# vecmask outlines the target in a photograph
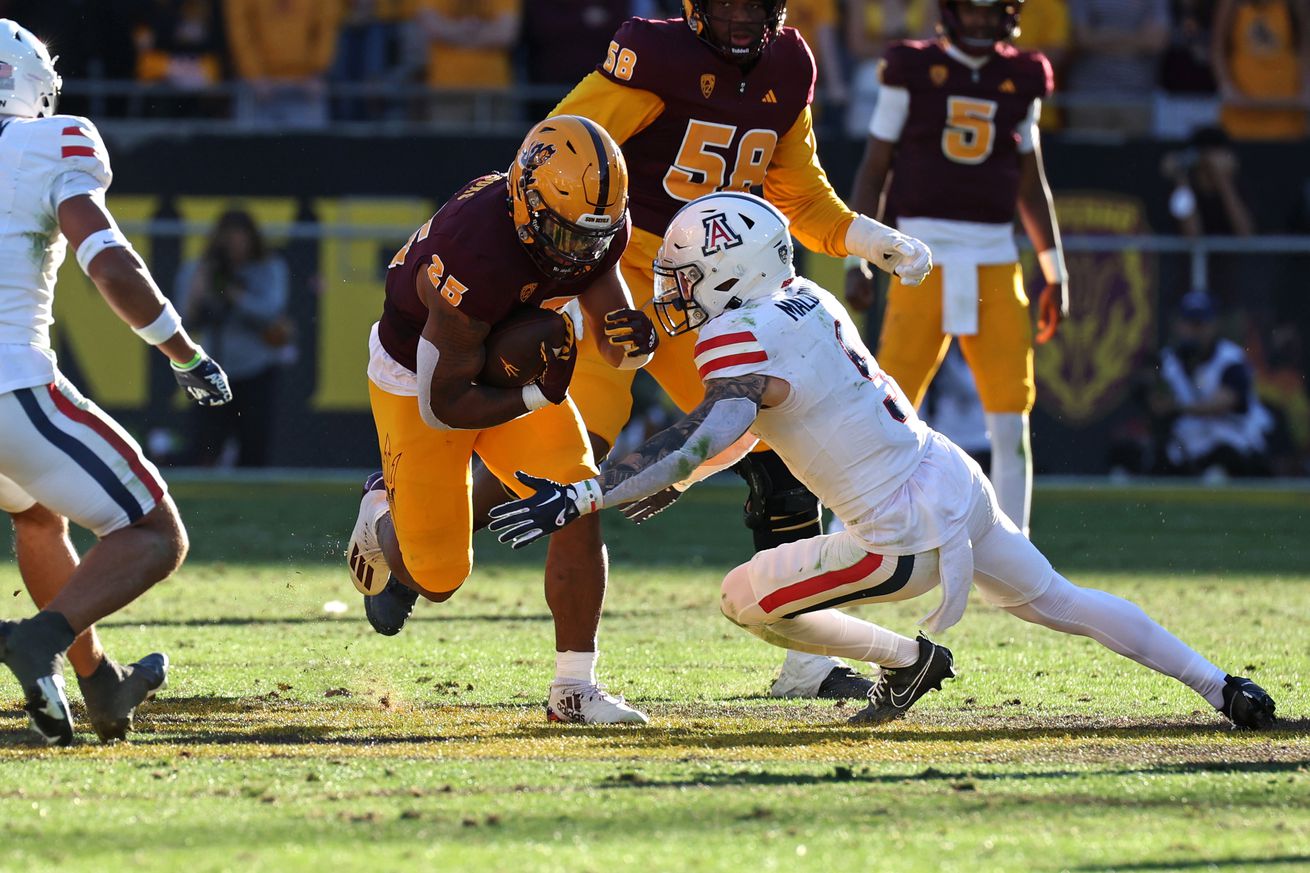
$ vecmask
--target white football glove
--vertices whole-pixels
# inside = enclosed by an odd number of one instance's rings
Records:
[[[905,285],[919,285],[932,269],[932,259],[930,250],[924,243],[863,215],[859,215],[851,224],[846,235],[847,248],[850,253],[863,258],[884,271],[899,276]]]

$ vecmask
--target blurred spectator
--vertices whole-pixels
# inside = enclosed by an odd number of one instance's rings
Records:
[[[558,95],[529,101],[529,116],[534,119],[545,118],[567,91],[604,61],[608,44],[622,22],[636,14],[631,0],[533,0],[524,6],[522,44],[525,55],[527,83],[533,86],[559,85]]]
[[[1306,108],[1310,103],[1310,14],[1306,0],[1220,0],[1213,27],[1213,54],[1216,76],[1223,101],[1221,116],[1223,127],[1233,139],[1287,140],[1304,138],[1308,129]]]
[[[401,27],[415,15],[416,0],[340,0],[344,6],[334,61],[328,76],[331,83],[348,85],[361,84],[377,86],[404,79]],[[345,120],[359,120],[382,117],[391,114],[384,94],[373,97],[360,97],[347,95],[333,101],[333,117]]]
[[[824,101],[841,106],[847,102],[847,85],[839,38],[837,0],[788,0],[785,24],[796,28],[810,47],[815,57],[818,75],[817,79],[820,101],[816,109],[821,112]]]
[[[224,51],[221,12],[218,0],[147,0],[135,27],[136,61],[136,79],[144,83],[163,83],[180,90],[203,90],[222,80]],[[201,110],[194,99],[170,98],[164,105],[164,115],[212,115],[218,113],[218,106]]]
[[[1067,0],[1036,0],[1021,6],[1020,31],[1013,40],[1013,44],[1020,49],[1041,52],[1047,56],[1057,73],[1057,82],[1070,48],[1070,28],[1068,4]]]
[[[177,277],[173,297],[178,310],[211,355],[223,357],[233,389],[233,401],[219,408],[196,408],[196,461],[206,466],[229,462],[233,454],[227,443],[235,439],[235,463],[240,466],[264,466],[268,460],[279,366],[295,360],[294,327],[288,316],[289,288],[288,268],[281,257],[267,250],[263,237],[249,212],[233,208],[220,216],[199,259],[184,264]]]
[[[1272,329],[1267,354],[1257,332],[1250,345],[1252,366],[1254,370],[1257,394],[1274,419],[1274,425],[1270,440],[1271,458],[1275,475],[1284,476],[1304,476],[1310,473],[1310,397],[1307,393],[1306,377],[1301,336],[1295,325],[1283,323]]]
[[[1151,118],[1150,94],[1155,90],[1159,57],[1167,45],[1169,34],[1167,0],[1069,0],[1072,51],[1064,91],[1071,98],[1065,116],[1071,128],[1139,136],[1149,130]]]
[[[862,140],[867,136],[869,123],[877,100],[879,64],[887,44],[897,40],[930,38],[934,33],[937,20],[937,6],[930,0],[887,0],[880,2],[865,0],[845,0],[846,48],[856,68],[852,77],[846,117],[846,132],[852,137]]]
[[[325,78],[336,47],[340,11],[337,3],[320,0],[224,0],[228,40],[236,73],[240,79],[237,96],[236,118],[245,124],[292,127],[323,127],[327,122]]]
[[[1170,213],[1178,221],[1181,234],[1191,237],[1207,235],[1248,236],[1256,231],[1251,214],[1237,185],[1238,159],[1222,131],[1213,127],[1196,132],[1187,148],[1166,153],[1162,159],[1161,172],[1173,185],[1170,201]]]
[[[1218,125],[1217,87],[1211,60],[1213,0],[1171,0],[1171,20],[1170,39],[1160,63],[1160,83],[1162,90],[1157,96],[1154,131],[1156,136],[1168,139],[1185,139],[1198,129]]]
[[[1160,384],[1151,398],[1151,411],[1162,423],[1161,431],[1167,434],[1161,461],[1163,472],[1187,475],[1196,474],[1241,476],[1268,475],[1270,471],[1266,438],[1273,420],[1257,398],[1247,356],[1237,344],[1218,336],[1217,314],[1213,301],[1204,292],[1191,292],[1182,299],[1174,326],[1174,344],[1161,352]]]
[[[469,88],[508,93],[512,84],[511,54],[519,33],[522,16],[522,0],[420,0],[419,24],[428,41],[427,84],[437,89]],[[498,101],[489,93],[473,96],[447,96],[434,98],[430,104],[430,118],[449,122],[505,118],[511,114],[507,101]]]

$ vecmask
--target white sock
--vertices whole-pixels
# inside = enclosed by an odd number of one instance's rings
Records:
[[[887,667],[904,667],[914,664],[919,656],[919,647],[916,641],[866,621],[856,618],[837,609],[826,609],[765,625],[745,628],[750,632],[775,645],[814,654],[864,661]]]
[[[596,684],[595,668],[599,654],[595,651],[585,652],[564,651],[556,653],[556,670],[554,683],[563,684]]]
[[[1028,604],[1006,610],[1023,619],[1061,632],[1086,636],[1096,640],[1108,648],[1160,673],[1170,676],[1189,686],[1216,708],[1222,705],[1225,673],[1153,620],[1136,604],[1105,592],[1076,586],[1056,573],[1055,579],[1046,592]]]
[[[1029,535],[1032,477],[1029,419],[1027,413],[987,413],[985,417],[992,448],[990,478],[1002,510],[1025,535]]]

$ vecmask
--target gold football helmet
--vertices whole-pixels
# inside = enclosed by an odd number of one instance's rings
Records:
[[[625,161],[617,144],[602,126],[584,117],[563,115],[546,119],[530,129],[509,172],[508,183],[512,216],[518,237],[541,270],[552,278],[567,279],[583,276],[604,258],[615,235],[626,225],[628,197],[628,175]]]

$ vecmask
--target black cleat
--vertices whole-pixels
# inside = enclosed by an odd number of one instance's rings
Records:
[[[955,677],[952,653],[946,647],[933,643],[920,633],[917,639],[920,654],[916,663],[908,667],[884,669],[881,676],[868,695],[869,703],[866,708],[849,719],[850,723],[875,724],[900,718],[920,698],[932,690],[940,690],[944,680]]]
[[[1223,704],[1218,711],[1232,722],[1234,727],[1265,730],[1275,727],[1275,703],[1268,693],[1250,679],[1228,675],[1223,690]]]
[[[387,636],[394,636],[401,631],[412,611],[418,597],[418,593],[399,582],[394,576],[390,576],[386,585],[378,594],[364,596],[365,614],[371,626],[377,633]]]
[[[875,683],[849,667],[841,666],[832,669],[819,686],[815,696],[822,699],[868,699]]]
[[[95,672],[89,677],[77,677],[91,725],[102,741],[125,739],[126,734],[132,727],[133,715],[136,708],[153,697],[166,684],[169,661],[165,654],[153,653],[126,667],[119,666],[106,656]]]
[[[63,653],[75,638],[63,616],[43,611],[33,618],[17,622],[0,622],[0,660],[14,673],[25,695],[25,709],[29,716],[31,728],[46,745],[71,745],[74,736],[72,714],[65,692]]]

